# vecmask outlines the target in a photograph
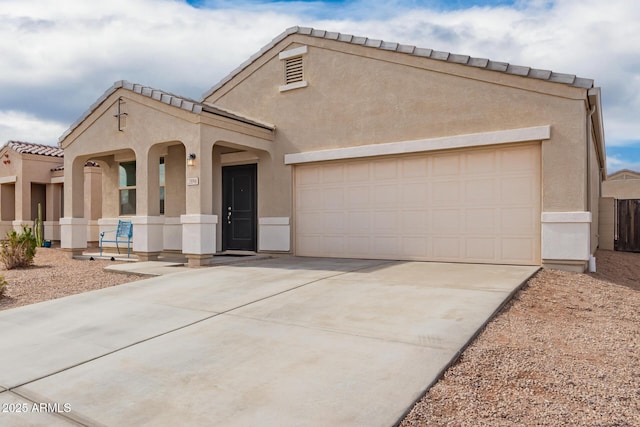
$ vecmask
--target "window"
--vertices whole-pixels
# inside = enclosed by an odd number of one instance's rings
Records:
[[[279,90],[282,92],[307,86],[309,84],[305,81],[304,62],[304,55],[307,54],[307,45],[295,48],[279,53],[279,59],[284,61],[284,85],[280,86]]]
[[[136,161],[130,161],[128,162],[121,162],[119,165],[119,187],[120,209],[120,215],[136,215]]]
[[[136,214],[136,161],[129,161],[119,163],[119,191],[120,215],[123,216]],[[165,157],[160,157],[159,170],[160,205],[159,207],[161,216],[165,213]]]

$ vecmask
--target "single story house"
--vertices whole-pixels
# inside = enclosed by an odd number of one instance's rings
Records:
[[[598,245],[598,206],[601,179],[606,176],[604,140],[600,89],[588,78],[311,28],[294,27],[285,31],[205,93],[200,101],[124,81],[116,82],[59,139],[65,155],[65,209],[62,221],[62,247],[74,255],[86,248],[86,224],[83,207],[84,165],[88,160],[100,164],[104,182],[100,228],[112,228],[119,218],[130,217],[134,225],[134,251],[143,259],[154,259],[165,252],[182,252],[192,265],[208,263],[215,254],[232,251],[289,253],[301,256],[341,257],[483,263],[542,265],[582,271]]]
[[[44,238],[50,240],[60,240],[59,218],[63,215],[63,203],[64,179],[62,166],[64,153],[60,147],[19,141],[8,141],[0,150],[0,236],[4,237],[11,230],[21,231],[24,225],[33,226],[38,210],[38,204],[41,205],[44,228]],[[101,213],[101,172],[95,167],[88,165],[83,170],[85,184],[87,188],[84,211],[89,219],[87,234],[89,240],[97,241],[98,236],[97,219]]]
[[[636,206],[640,205],[640,172],[624,169],[609,175],[602,183],[602,198],[600,202],[600,248],[611,250],[625,250],[632,249],[636,252],[640,247],[640,231],[636,225],[640,218],[634,221]],[[621,233],[624,241],[616,245]]]

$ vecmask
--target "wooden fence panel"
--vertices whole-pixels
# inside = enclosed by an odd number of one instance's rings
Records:
[[[634,252],[640,252],[640,199],[628,199],[626,200],[617,200],[617,238],[615,242],[615,250],[619,251]]]

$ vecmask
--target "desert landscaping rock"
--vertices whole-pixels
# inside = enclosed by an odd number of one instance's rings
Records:
[[[556,425],[623,426],[640,425],[640,254],[597,251],[598,273],[580,274],[551,270],[542,270],[523,287],[462,354],[460,358],[411,410],[400,425],[404,426]],[[0,299],[0,310],[138,280],[145,277],[105,272],[102,268],[115,263],[110,261],[84,261],[68,259],[64,252],[53,249],[38,249],[34,267],[22,270],[0,271],[9,283],[5,298]]]
[[[464,352],[461,357],[412,409],[400,426],[465,426],[494,425],[506,426],[537,425],[625,426],[640,425],[640,254],[598,251],[598,273],[587,275],[544,269],[526,285]]]
[[[4,265],[0,265],[0,274],[7,280],[8,284],[4,297],[0,299],[0,310],[8,309],[39,302],[125,283],[145,278],[145,276],[137,275],[127,275],[103,271],[104,267],[118,262],[99,260],[91,261],[70,259],[66,253],[58,249],[46,248],[37,248],[33,266],[23,269],[5,270]]]

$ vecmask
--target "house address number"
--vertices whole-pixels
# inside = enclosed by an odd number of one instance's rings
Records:
[[[192,186],[199,185],[199,178],[197,177],[189,177],[191,178],[187,178],[187,184],[188,186]]]

